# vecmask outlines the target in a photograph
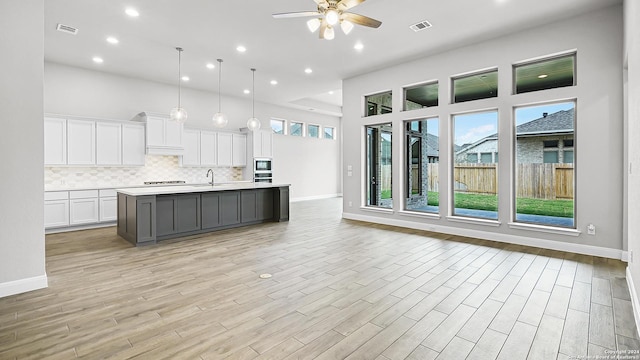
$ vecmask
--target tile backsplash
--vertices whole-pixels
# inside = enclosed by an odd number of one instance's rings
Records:
[[[72,188],[133,186],[142,185],[146,181],[159,181],[182,180],[188,183],[205,183],[209,181],[206,176],[208,167],[179,167],[178,156],[168,156],[146,155],[145,160],[145,166],[141,167],[44,167],[45,188]],[[237,181],[242,180],[242,168],[232,167],[213,167],[216,182]]]

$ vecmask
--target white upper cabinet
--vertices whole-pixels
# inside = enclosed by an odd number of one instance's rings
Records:
[[[200,161],[202,166],[217,166],[217,137],[215,132],[202,131],[200,134]]]
[[[232,166],[232,158],[233,148],[232,133],[217,133],[217,166]]]
[[[96,162],[96,148],[95,144],[96,134],[96,123],[92,121],[72,120],[67,120],[67,165],[94,165]]]
[[[272,145],[273,139],[273,132],[270,130],[258,130],[248,134],[252,140],[251,144],[252,146],[252,157],[257,158],[271,158],[273,155]]]
[[[232,166],[237,167],[245,167],[247,164],[247,139],[246,135],[242,134],[232,134]]]
[[[96,165],[122,165],[122,125],[118,123],[100,122],[96,122]]]
[[[63,165],[67,163],[67,138],[66,119],[52,118],[44,118],[44,165]]]
[[[133,121],[139,121],[146,122],[146,150],[147,154],[158,155],[184,155],[183,136],[183,124],[173,121],[167,116],[160,114],[143,113],[143,112],[134,117]]]
[[[194,130],[187,130],[185,129],[183,134],[184,146],[184,152],[181,158],[181,166],[200,166],[200,131]]]
[[[122,165],[128,165],[143,166],[145,163],[145,127],[141,124],[122,124]]]

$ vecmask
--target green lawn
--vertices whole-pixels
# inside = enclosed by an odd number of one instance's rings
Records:
[[[573,217],[573,200],[551,200],[524,198],[518,198],[516,203],[517,213],[522,214],[542,215],[560,217]],[[497,196],[493,195],[475,194],[455,193],[455,207],[459,208],[494,211],[497,211]],[[439,205],[438,193],[434,192],[428,192],[428,205]]]

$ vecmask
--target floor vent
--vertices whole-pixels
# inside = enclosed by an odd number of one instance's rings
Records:
[[[66,25],[62,24],[57,24],[56,30],[66,33],[70,34],[75,35],[78,33],[78,29],[71,26]]]
[[[419,22],[410,26],[411,29],[415,32],[416,32],[432,27],[432,25],[429,21],[425,20],[420,22]]]

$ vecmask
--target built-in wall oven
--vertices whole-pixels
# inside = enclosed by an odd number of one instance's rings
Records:
[[[272,183],[272,159],[268,158],[254,158],[254,182],[265,182]]]

